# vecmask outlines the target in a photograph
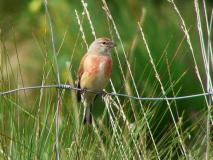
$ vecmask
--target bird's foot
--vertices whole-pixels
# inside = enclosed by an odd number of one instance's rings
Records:
[[[80,94],[83,95],[87,92],[87,88],[84,88],[80,90]]]
[[[104,90],[100,91],[99,95],[104,98],[108,93],[103,89]]]

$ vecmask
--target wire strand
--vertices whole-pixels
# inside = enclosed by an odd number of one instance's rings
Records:
[[[112,92],[99,91],[86,89],[82,89],[75,87],[71,85],[63,84],[59,84],[61,85],[54,85],[36,86],[32,86],[20,88],[15,89],[11,90],[5,91],[0,92],[0,96],[2,96],[8,94],[25,90],[39,89],[42,88],[56,88],[60,89],[73,90],[85,92],[89,92],[98,94],[103,95],[108,95],[113,96],[124,97],[137,100],[155,101],[166,100],[170,100],[168,101],[175,100],[191,99],[194,98],[201,97],[213,95],[213,93],[209,92],[210,93],[204,92],[206,93],[201,93],[189,95],[173,97],[141,97],[133,96],[125,94]]]

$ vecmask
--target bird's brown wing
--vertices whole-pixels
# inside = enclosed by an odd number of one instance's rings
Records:
[[[77,73],[76,87],[80,89],[81,89],[80,81],[83,73],[84,71],[84,67],[83,69],[84,63],[84,61],[87,56],[87,54],[85,54],[81,60]],[[80,102],[81,100],[81,91],[77,90],[76,94],[77,96],[77,101]]]

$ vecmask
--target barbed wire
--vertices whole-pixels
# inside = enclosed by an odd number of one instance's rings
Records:
[[[60,84],[58,85],[51,85],[33,86],[25,87],[21,88],[17,88],[12,90],[4,91],[0,92],[0,96],[2,96],[8,94],[25,90],[40,89],[45,88],[43,89],[50,88],[64,89],[77,90],[75,91],[89,92],[99,94],[114,96],[124,97],[137,100],[155,101],[160,100],[170,100],[168,101],[175,100],[190,99],[200,97],[208,96],[213,95],[213,93],[209,92],[208,94],[207,92],[203,93],[188,95],[183,96],[169,97],[164,96],[160,97],[141,97],[133,96],[121,93],[97,91],[96,90],[82,89],[75,87],[71,85],[65,84]]]

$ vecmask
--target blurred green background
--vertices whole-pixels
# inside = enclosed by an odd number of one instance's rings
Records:
[[[154,73],[137,23],[140,22],[145,34],[150,49],[164,86],[168,96],[181,95],[188,95],[203,92],[195,71],[192,55],[181,27],[181,23],[172,5],[167,0],[108,0],[107,3],[121,37],[139,93],[143,97],[159,97],[163,95]],[[45,69],[48,70],[52,68],[51,62],[52,58],[51,42],[47,19],[44,6],[42,0],[0,0],[0,27],[1,49],[1,61],[0,66],[7,66],[9,62],[12,64],[12,69],[4,69],[2,77],[6,77],[11,80],[3,83],[12,88],[23,85],[30,86],[41,84],[43,74]],[[75,10],[77,10],[80,17],[87,42],[89,44],[94,40],[88,19],[82,14],[83,8],[81,1],[77,0],[49,0],[49,9],[53,24],[56,49],[59,53],[57,58],[60,72],[61,83],[68,83],[68,78],[66,72],[66,66],[67,62],[71,62],[70,72],[74,81],[78,65],[81,58],[86,51],[86,47],[83,41],[77,20]],[[136,95],[132,82],[130,78],[122,51],[121,43],[118,40],[112,25],[107,19],[106,15],[102,7],[102,2],[95,0],[88,0],[88,9],[97,37],[101,37],[105,36],[110,37],[117,43],[118,56],[121,62],[121,66],[128,81],[124,82],[115,51],[112,51],[113,63],[113,68],[112,81],[117,92]],[[193,0],[176,0],[175,2],[183,17],[190,33],[192,45],[194,50],[204,86],[206,86],[205,72],[201,54],[200,44],[197,29],[196,17]],[[197,98],[178,101],[172,103],[175,115],[182,116],[190,125],[196,119],[200,112],[204,111],[206,107],[204,98]],[[155,110],[156,118],[163,119],[159,127],[168,128],[172,120],[165,102],[153,102],[143,101],[145,109]],[[140,113],[140,107],[138,102],[127,99],[121,98],[124,110],[129,111],[129,119],[134,123],[134,117],[130,105]],[[213,2],[212,0],[206,0],[208,16],[211,13]],[[35,101],[34,97],[38,92],[30,92],[28,100],[29,104]],[[46,81],[46,84],[53,84],[58,83],[54,75]],[[201,6],[201,17],[205,31],[205,22],[204,13]],[[99,107],[94,113],[98,118],[98,113],[103,112]],[[99,98],[95,104],[98,106],[103,104]],[[69,95],[66,95],[64,101],[69,101]],[[20,63],[19,67],[16,53],[18,53]],[[110,84],[106,90],[112,91]],[[69,108],[69,104],[65,103],[64,106]],[[5,60],[6,53],[9,60]],[[20,77],[20,67],[22,76]],[[206,36],[206,31],[203,35]]]

